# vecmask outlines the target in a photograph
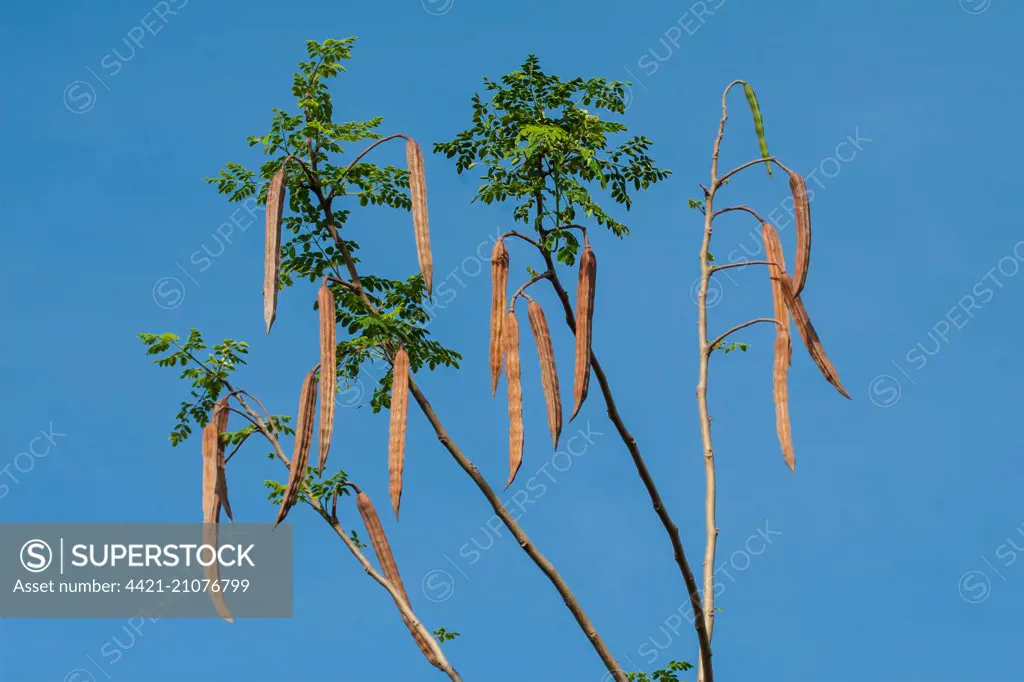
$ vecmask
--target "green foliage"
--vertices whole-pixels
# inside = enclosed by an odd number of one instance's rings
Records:
[[[325,480],[317,477],[317,467],[308,466],[304,479],[305,485],[300,486],[300,491],[297,497],[297,502],[308,502],[307,490],[320,505],[329,509],[332,503],[334,495],[342,496],[350,494],[350,488],[346,485],[348,481],[347,474],[343,471],[339,471]],[[276,506],[280,505],[287,487],[276,481],[268,480],[263,484],[269,489],[268,500]]]
[[[765,135],[763,120],[758,101],[752,86],[744,82],[744,89],[745,95],[752,113],[755,130],[758,140],[762,157],[766,159],[770,157]],[[765,163],[769,176],[772,176],[772,163]]]
[[[610,214],[591,196],[591,188],[607,191],[614,203],[631,208],[630,186],[636,192],[666,178],[671,171],[658,169],[647,153],[651,142],[644,136],[633,137],[614,147],[609,140],[626,132],[625,124],[602,119],[597,112],[625,113],[625,87],[629,84],[600,78],[563,80],[543,72],[536,56],[530,55],[520,69],[494,81],[484,78],[485,89],[491,94],[486,100],[476,93],[472,99],[472,126],[448,142],[435,144],[434,151],[455,159],[458,174],[480,167],[482,184],[473,198],[487,204],[513,200],[515,221],[533,225],[548,250],[557,254],[557,259],[571,265],[580,246],[576,237],[564,228],[575,223],[580,215],[592,218],[621,238],[629,229]]]
[[[440,644],[453,640],[461,635],[457,632],[449,631],[443,627],[441,627],[433,631],[433,634]]]
[[[306,42],[307,60],[301,62],[291,82],[296,112],[273,109],[268,133],[247,137],[250,146],[260,145],[267,159],[255,169],[231,161],[214,177],[206,179],[233,203],[253,197],[265,205],[270,179],[285,162],[289,213],[284,217],[281,286],[284,290],[301,281],[318,282],[328,275],[342,276],[344,257],[331,236],[331,226],[342,236],[352,211],[345,206],[384,206],[410,211],[408,170],[401,168],[339,161],[349,144],[357,143],[356,153],[383,136],[377,130],[384,120],[378,117],[363,121],[333,122],[334,105],[327,83],[345,69],[355,38]],[[395,344],[403,344],[409,354],[411,368],[458,367],[462,355],[431,339],[426,328],[430,318],[426,305],[428,294],[419,273],[404,279],[392,279],[362,272],[362,285],[378,312],[371,311],[358,294],[338,283],[330,284],[336,300],[336,321],[350,336],[339,341],[337,374],[344,380],[356,381],[365,362],[386,361]],[[214,348],[203,369],[195,355],[206,348],[198,331],[194,330],[180,347],[174,334],[140,335],[158,365],[186,367],[181,376],[191,382],[191,399],[182,403],[171,437],[174,446],[187,439],[193,424],[205,425],[231,371],[243,363],[248,345],[228,339]],[[374,390],[373,411],[389,406],[390,372]],[[256,430],[253,425],[224,436],[225,441],[240,445]],[[290,434],[289,417],[271,417],[270,426],[277,432]],[[358,242],[342,237],[355,262],[360,263]]]
[[[711,350],[720,350],[727,354],[734,350],[739,350],[746,353],[750,346],[748,343],[742,342],[734,342],[727,344],[723,341],[721,341],[714,346]]]
[[[162,367],[183,367],[179,377],[189,382],[191,400],[182,401],[170,435],[172,446],[176,446],[188,438],[192,431],[192,423],[202,428],[209,422],[216,402],[224,390],[226,381],[237,367],[246,364],[245,356],[248,352],[248,343],[227,339],[217,344],[204,360],[199,357],[208,347],[199,331],[193,328],[184,343],[173,333],[154,334],[142,333],[138,335],[147,348],[146,355],[157,356],[153,363]],[[240,445],[257,429],[251,424],[239,430],[223,434],[221,438],[225,443]],[[289,427],[290,417],[283,415],[270,415],[269,430],[279,433],[292,434],[293,430]]]
[[[653,671],[650,676],[642,672],[626,673],[627,678],[632,682],[685,682],[676,675],[677,672],[684,672],[693,669],[693,665],[687,662],[671,661],[666,668]]]

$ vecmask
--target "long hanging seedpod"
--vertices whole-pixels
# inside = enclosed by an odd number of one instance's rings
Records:
[[[283,521],[291,508],[295,503],[306,473],[309,455],[311,449],[316,413],[317,391],[317,377],[315,371],[311,371],[305,378],[301,389],[295,431],[295,448],[291,461],[287,486],[275,521],[274,528]]]
[[[403,489],[403,478],[409,387],[409,359],[404,347],[399,349],[394,358],[390,413],[390,423],[388,452],[389,482],[389,492],[396,519],[399,515],[400,502]]]
[[[407,162],[409,173],[410,190],[416,245],[419,264],[428,296],[432,298],[432,256],[430,244],[429,229],[426,194],[426,186],[423,155],[419,144],[411,138],[406,143]]]
[[[553,448],[557,450],[559,437],[562,427],[562,409],[557,371],[555,365],[552,340],[546,318],[540,305],[530,298],[528,312],[532,332],[535,338],[540,362],[542,383],[544,392],[549,429],[552,439]]]
[[[773,303],[774,317],[777,322],[774,349],[773,376],[773,397],[776,413],[777,433],[784,459],[791,470],[795,471],[795,458],[788,402],[788,371],[791,361],[792,347],[791,343],[789,314],[783,287],[782,277],[785,272],[785,262],[780,240],[774,227],[767,222],[762,224],[762,232],[767,260],[777,264],[769,267]]]
[[[584,248],[580,260],[576,306],[576,350],[574,380],[574,409],[570,418],[570,422],[575,418],[587,396],[591,369],[591,347],[597,262],[594,253],[590,247],[588,238],[584,235]]]
[[[510,421],[509,436],[509,476],[506,489],[511,485],[522,463],[524,436],[519,350],[518,320],[514,311],[510,309],[507,313],[502,335],[504,340],[505,356],[506,381],[508,388],[508,408]]]
[[[383,575],[403,597],[408,605],[408,596],[398,570],[396,562],[378,515],[370,499],[364,492],[360,491],[357,496],[357,507],[364,523],[372,546],[380,564]],[[409,629],[413,638],[429,662],[434,665],[440,667],[437,658],[419,630],[415,628],[403,614],[402,618]]]
[[[784,274],[782,278],[783,290],[789,310],[792,315],[798,330],[809,353],[824,377],[831,384],[846,398],[852,399],[842,384],[836,370],[827,356],[800,298],[793,295],[794,284],[790,277]]]
[[[222,503],[220,478],[223,471],[220,461],[223,457],[219,453],[220,449],[218,423],[216,415],[204,428],[202,446],[203,467],[202,488],[203,522],[203,544],[218,548],[218,527]],[[219,615],[230,623],[234,622],[230,612],[223,598],[223,593],[210,591],[211,598]],[[204,567],[204,576],[211,581],[219,581],[219,564],[215,562],[209,566]]]
[[[275,320],[279,288],[281,260],[281,234],[282,218],[286,192],[286,178],[285,169],[287,158],[272,178],[267,192],[266,215],[265,264],[263,294],[264,292],[264,315],[268,335]]]
[[[318,293],[320,344],[320,399],[319,452],[318,473],[322,475],[331,445],[334,425],[335,409],[335,399],[337,388],[336,312],[334,296],[325,279]]]
[[[502,339],[502,329],[505,315],[509,266],[509,254],[503,240],[499,239],[493,247],[491,259],[492,289],[492,300],[490,322],[489,357],[489,365],[493,398],[495,394],[501,371],[504,352],[504,345]]]
[[[217,494],[221,505],[230,520],[234,520],[229,500],[226,473],[226,464],[224,454],[224,444],[219,437],[226,432],[230,413],[228,406],[228,400],[226,396],[217,402],[214,411],[214,421],[218,435],[217,456],[216,462],[217,468]]]
[[[793,295],[798,297],[804,289],[808,275],[811,246],[811,222],[809,202],[806,185],[804,178],[798,174],[790,172],[789,180],[794,206],[794,214],[797,230],[797,249],[795,267],[793,278],[794,286]]]

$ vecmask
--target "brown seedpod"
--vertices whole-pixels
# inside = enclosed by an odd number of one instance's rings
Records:
[[[230,413],[227,396],[217,402],[214,411],[214,421],[218,435],[216,462],[217,468],[217,495],[220,503],[229,519],[233,521],[233,515],[229,501],[226,474],[226,464],[224,454],[224,444],[219,437],[226,432]]]
[[[219,615],[229,623],[234,623],[232,615],[224,599],[223,590],[215,591],[211,587],[210,597]],[[218,524],[206,522],[203,527],[203,544],[216,548],[219,547]],[[204,568],[204,577],[211,585],[220,583],[220,564],[216,561]]]
[[[519,340],[518,321],[514,310],[508,310],[502,334],[504,338],[506,378],[508,389],[508,408],[510,421],[509,436],[509,476],[506,488],[511,485],[522,463],[524,436],[519,350]]]
[[[296,501],[305,476],[312,443],[316,413],[317,391],[317,377],[315,371],[311,371],[305,378],[301,389],[295,429],[295,448],[290,464],[289,476],[284,495],[275,522],[274,527],[283,521]]]
[[[319,452],[318,470],[321,475],[326,464],[333,434],[335,411],[335,400],[337,388],[337,371],[336,312],[334,295],[324,280],[318,294],[320,345],[320,397]]]
[[[576,306],[576,352],[574,378],[574,408],[569,420],[571,422],[575,418],[587,396],[591,369],[591,347],[597,262],[594,253],[590,247],[588,238],[584,236],[584,248],[580,258]]]
[[[489,364],[492,389],[492,398],[495,394],[501,372],[504,349],[502,338],[502,330],[506,308],[507,290],[509,267],[509,255],[503,240],[499,239],[493,247],[491,259],[492,291],[492,301],[490,321]]]
[[[223,478],[223,451],[219,441],[219,417],[215,414],[214,418],[204,427],[202,447],[203,462],[202,491],[203,519],[203,543],[214,547],[218,547],[218,527],[222,503],[226,501],[226,485]],[[211,598],[219,615],[230,623],[234,622],[230,612],[223,598],[223,593],[211,591]],[[215,562],[204,568],[204,575],[209,580],[219,582],[219,565]]]
[[[409,604],[408,596],[400,576],[394,556],[384,531],[379,517],[370,499],[364,492],[360,491],[357,496],[357,507],[364,523],[372,546],[382,570],[383,575],[401,595],[407,604]],[[409,629],[413,638],[430,663],[438,667],[439,663],[431,648],[425,641],[419,630],[415,628],[403,614],[402,618]]]
[[[202,458],[203,462],[202,477],[202,502],[204,523],[217,523],[219,519],[220,505],[218,497],[218,477],[217,454],[219,446],[219,438],[216,421],[212,421],[203,428],[202,449]]]
[[[426,194],[426,186],[423,155],[420,146],[415,140],[407,139],[406,150],[414,228],[418,259],[428,296],[432,297],[432,255],[430,246],[429,227]]]
[[[850,395],[842,385],[836,370],[827,356],[800,298],[792,293],[795,289],[795,285],[788,275],[783,275],[783,292],[786,297],[787,305],[805,345],[812,358],[827,381],[831,384],[845,397],[850,399]]]
[[[811,222],[809,202],[806,185],[804,178],[798,174],[790,172],[789,177],[789,182],[792,194],[795,220],[797,229],[797,249],[793,281],[795,287],[793,291],[794,296],[799,296],[805,286],[808,273],[811,248]]]
[[[390,423],[388,456],[389,478],[389,492],[396,519],[399,515],[400,502],[403,489],[403,478],[409,387],[409,358],[404,348],[400,348],[394,357],[390,413]]]
[[[781,449],[788,467],[795,471],[795,458],[788,402],[788,371],[791,361],[792,348],[791,343],[789,314],[783,287],[782,277],[785,272],[785,261],[779,238],[773,226],[764,222],[762,230],[767,259],[778,265],[769,267],[773,301],[774,317],[777,322],[774,349],[773,376],[773,397],[776,413],[776,426]]]
[[[286,176],[285,171],[286,159],[272,178],[268,189],[266,207],[266,224],[264,290],[264,313],[266,328],[268,335],[275,319],[279,288],[281,260],[281,232],[283,211],[286,194]]]
[[[542,384],[544,392],[549,429],[552,439],[553,448],[557,449],[559,437],[562,427],[562,409],[558,379],[554,358],[553,345],[546,318],[540,305],[531,299],[528,308],[528,313],[532,332],[535,338],[541,369]]]

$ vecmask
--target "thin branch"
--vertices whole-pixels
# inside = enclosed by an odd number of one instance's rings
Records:
[[[545,272],[533,276],[533,277],[518,288],[512,297],[509,306],[509,311],[513,311],[516,300],[521,295],[522,295],[529,300],[529,297],[524,293],[527,288],[538,281],[542,279],[550,278],[551,274],[550,272]]]
[[[600,636],[596,628],[586,615],[575,596],[555,567],[534,545],[498,496],[480,473],[475,464],[465,456],[449,435],[433,408],[417,384],[410,378],[409,387],[421,410],[430,422],[439,440],[474,482],[487,499],[495,513],[514,536],[518,544],[529,556],[554,586],[616,682],[629,682],[611,652]]]
[[[515,230],[511,230],[500,235],[499,239],[504,239],[505,237],[512,236],[522,239],[536,247],[541,248],[539,243],[528,236]]]
[[[718,210],[711,215],[713,219],[722,214],[733,211],[743,211],[748,213],[755,217],[762,224],[766,222],[756,211],[746,206],[733,206]]]
[[[712,275],[719,271],[737,267],[745,267],[751,265],[777,265],[777,263],[773,261],[742,261],[720,266],[712,266],[710,273]]]
[[[715,557],[719,531],[716,520],[716,478],[710,416],[707,399],[709,349],[707,325],[707,293],[712,272],[709,257],[713,228],[714,209],[713,205],[715,194],[720,186],[718,171],[719,156],[728,116],[727,95],[733,87],[740,84],[746,85],[745,81],[737,79],[729,83],[723,91],[721,98],[721,116],[714,142],[711,163],[709,187],[705,199],[704,229],[699,256],[701,275],[698,297],[698,334],[699,356],[698,379],[696,391],[705,468],[705,549],[703,565],[703,611],[707,639],[709,646],[713,636],[715,613]],[[702,657],[698,670],[698,682],[713,682],[713,673],[709,664]]]
[[[626,447],[658,517],[669,536],[675,560],[684,580],[694,617],[694,626],[697,636],[702,663],[708,671],[712,671],[710,638],[705,626],[705,621],[699,588],[686,556],[677,526],[672,519],[642,456],[636,440],[624,423],[619,413],[606,374],[592,349],[591,354],[591,365],[600,386],[609,417]],[[576,331],[575,317],[569,295],[561,282],[550,253],[540,249],[550,274],[549,278],[563,307],[567,325],[575,335]],[[714,682],[711,676],[707,682]]]
[[[232,452],[225,459],[224,464],[226,465],[231,459],[240,449],[241,447],[255,431],[253,431],[245,435]]]
[[[769,322],[781,326],[780,322],[773,318],[757,318],[743,323],[730,329],[719,336],[707,346],[706,353],[709,354],[726,338],[733,333],[758,323]]]

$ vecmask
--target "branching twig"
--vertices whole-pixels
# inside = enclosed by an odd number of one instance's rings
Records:
[[[773,261],[743,261],[724,265],[711,267],[711,275],[719,271],[737,267],[744,267],[752,265],[778,265]]]
[[[767,222],[754,210],[746,206],[732,206],[717,211],[711,216],[714,218],[722,214],[733,211],[743,211],[748,213],[755,217],[759,222],[763,223]]]
[[[517,298],[521,295],[528,299],[530,298],[525,293],[525,289],[540,280],[545,278],[550,279],[551,273],[549,272],[545,272],[533,276],[533,277],[518,288],[512,297],[509,306],[509,311],[513,310]]]
[[[719,336],[707,346],[707,353],[708,355],[726,338],[733,333],[740,330],[757,323],[770,322],[781,326],[780,322],[773,318],[757,318],[738,325],[730,329]]]

